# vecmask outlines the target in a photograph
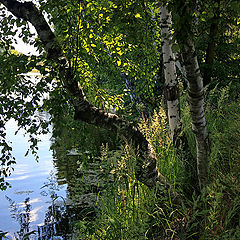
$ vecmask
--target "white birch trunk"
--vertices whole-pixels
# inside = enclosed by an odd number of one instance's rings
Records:
[[[191,39],[188,37],[185,41],[181,48],[183,56],[185,71],[186,69],[186,76],[189,83],[189,103],[192,120],[192,130],[195,135],[197,152],[197,169],[200,189],[206,186],[208,177],[208,161],[210,149],[209,142],[209,138],[208,131],[206,125],[206,120],[204,112],[204,96],[203,79],[201,75],[199,66],[196,54],[194,45]]]
[[[165,82],[165,96],[167,101],[168,117],[169,121],[170,133],[172,140],[174,140],[177,130],[180,124],[180,114],[179,97],[179,93],[175,61],[175,57],[172,51],[172,46],[171,42],[172,38],[171,29],[172,22],[171,15],[168,11],[165,5],[163,5],[160,10],[160,15],[162,43],[162,48],[164,68]]]

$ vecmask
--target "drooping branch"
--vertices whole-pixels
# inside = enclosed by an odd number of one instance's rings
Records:
[[[51,29],[41,13],[32,2],[21,3],[15,0],[0,0],[1,3],[14,15],[18,18],[20,18],[30,22],[34,26],[43,45],[48,55],[48,59],[55,61],[59,68],[59,75],[63,83],[64,87],[68,92],[71,97],[71,101],[75,110],[75,118],[86,122],[109,130],[119,134],[124,139],[131,143],[137,155],[136,172],[136,176],[141,182],[150,187],[156,186],[156,182],[160,182],[166,184],[165,178],[161,175],[156,166],[156,157],[153,149],[141,132],[140,132],[138,128],[114,114],[108,113],[93,106],[86,98],[83,91],[68,63],[67,59],[64,55],[60,45]]]

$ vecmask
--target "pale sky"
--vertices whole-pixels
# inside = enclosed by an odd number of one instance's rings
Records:
[[[14,36],[15,40],[16,38],[17,44],[14,43],[13,45],[16,50],[17,51],[22,53],[26,55],[37,55],[39,54],[37,50],[37,49],[30,45],[25,43],[17,36],[20,32],[16,32],[18,33]],[[37,35],[35,30],[33,26],[29,23],[29,25],[31,33],[35,33],[35,37],[34,35],[33,39],[38,36]],[[3,14],[4,12],[6,15],[7,16],[11,14],[5,7]],[[30,0],[38,6],[38,0]],[[23,0],[19,2],[28,2],[27,0],[23,1]],[[14,29],[16,29],[17,28],[15,24]],[[2,20],[0,17],[0,21]]]
[[[24,43],[21,39],[16,36],[18,35],[15,35],[15,39],[17,40],[17,44],[13,44],[13,47],[14,45],[16,51],[20,52],[26,55],[37,55],[39,54],[36,48],[33,46],[29,44]],[[35,37],[37,36],[36,33],[35,29],[34,28],[30,23],[29,26],[30,24],[30,29],[31,33],[35,33]]]
[[[26,55],[37,55],[39,54],[36,48],[28,44],[25,44],[21,39],[17,38],[17,44],[13,44],[14,47],[16,51],[17,51]]]

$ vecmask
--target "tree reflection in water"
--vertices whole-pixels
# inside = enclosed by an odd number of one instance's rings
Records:
[[[65,205],[62,206],[58,206],[53,203],[51,206],[49,206],[48,210],[45,217],[44,224],[43,226],[38,226],[38,240],[55,239],[58,237],[58,239],[67,239],[68,234],[69,236],[70,229],[69,224],[70,226],[70,221],[67,213],[67,209]]]
[[[43,225],[34,227],[34,222],[31,217],[32,209],[32,200],[28,196],[21,205],[8,198],[11,208],[11,213],[12,217],[20,226],[20,230],[15,233],[12,239],[19,240],[47,240],[56,239],[54,240],[74,239],[74,236],[78,234],[78,230],[74,228],[74,222],[80,220],[91,221],[95,218],[100,200],[100,193],[103,189],[107,179],[100,177],[103,173],[100,169],[101,161],[99,157],[102,145],[108,136],[104,131],[101,135],[98,129],[94,129],[84,125],[82,131],[65,131],[65,133],[77,134],[75,137],[63,135],[57,138],[52,138],[53,142],[51,147],[54,153],[54,166],[56,171],[51,172],[46,183],[44,183],[41,189],[41,195],[51,200],[44,218]],[[62,188],[66,189],[67,198],[58,195],[66,195],[61,192]],[[84,133],[81,139],[79,141],[79,132]],[[79,154],[70,154],[74,149]],[[96,138],[92,138],[92,132],[96,134]],[[4,233],[0,231],[0,237]]]
[[[6,197],[10,204],[10,210],[12,218],[20,224],[20,229],[17,233],[13,234],[15,235],[15,239],[20,240],[24,239],[28,240],[30,235],[35,234],[35,231],[31,231],[29,230],[30,218],[31,206],[29,202],[30,202],[30,198],[29,197],[25,199],[23,209],[18,206],[17,203],[10,198],[6,196]]]
[[[17,203],[10,198],[6,196],[6,197],[10,204],[10,210],[12,218],[20,224],[20,230],[16,233],[14,235],[16,240],[26,240],[30,239],[30,236],[36,233],[34,232],[36,231],[30,231],[30,216],[31,208],[30,199],[29,197],[25,199],[24,203],[24,207],[22,209],[21,207],[17,205]]]
[[[68,208],[65,203],[65,199],[61,196],[57,196],[56,192],[54,192],[55,187],[54,187],[57,183],[53,181],[53,175],[50,175],[49,182],[51,183],[47,184],[45,183],[43,187],[48,187],[48,193],[46,190],[44,195],[51,194],[51,204],[48,209],[45,215],[44,223],[42,226],[38,226],[34,231],[31,226],[31,210],[32,208],[30,198],[28,197],[24,200],[23,205],[18,204],[10,198],[6,197],[9,202],[11,215],[14,220],[19,223],[21,229],[14,234],[14,240],[51,240],[55,239],[62,240],[66,240],[70,232],[70,219],[68,215]]]

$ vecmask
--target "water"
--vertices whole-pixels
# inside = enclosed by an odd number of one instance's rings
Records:
[[[24,136],[24,132],[20,130],[17,135],[14,134],[17,129],[17,125],[14,120],[10,120],[7,124],[6,128],[7,130],[7,139],[12,142],[13,154],[16,158],[17,163],[14,167],[15,169],[11,176],[6,179],[13,186],[5,191],[0,191],[0,229],[4,232],[8,232],[7,236],[10,240],[16,238],[21,239],[22,232],[29,232],[39,230],[39,226],[44,226],[46,222],[46,214],[53,202],[52,194],[66,198],[66,186],[62,184],[58,186],[55,177],[56,170],[54,167],[52,153],[50,150],[51,141],[50,140],[51,134],[39,136],[41,140],[38,153],[39,157],[39,162],[35,161],[34,157],[30,154],[26,157],[24,156],[27,150],[29,145],[27,136]]]
[[[18,127],[14,120],[10,120],[6,125],[7,133],[7,140],[12,142],[13,154],[16,159],[15,169],[11,176],[6,179],[12,186],[5,191],[0,191],[0,240],[2,231],[7,233],[7,239],[21,240],[26,239],[30,240],[75,239],[74,236],[78,236],[78,229],[74,229],[70,223],[83,219],[91,221],[95,216],[96,205],[99,200],[99,191],[105,186],[100,186],[100,181],[103,185],[107,182],[101,178],[102,172],[99,167],[101,163],[99,157],[102,144],[110,143],[111,148],[116,147],[114,138],[110,133],[83,123],[78,123],[69,129],[61,129],[62,135],[58,140],[59,146],[54,148],[54,159],[53,153],[50,149],[51,143],[51,134],[38,136],[41,141],[38,145],[38,149],[39,162],[36,162],[33,155],[24,156],[29,146],[28,138],[21,129],[16,136],[15,133]],[[34,84],[42,77],[35,74],[27,74]],[[78,155],[71,154],[77,149]],[[49,97],[46,93],[42,98]]]

